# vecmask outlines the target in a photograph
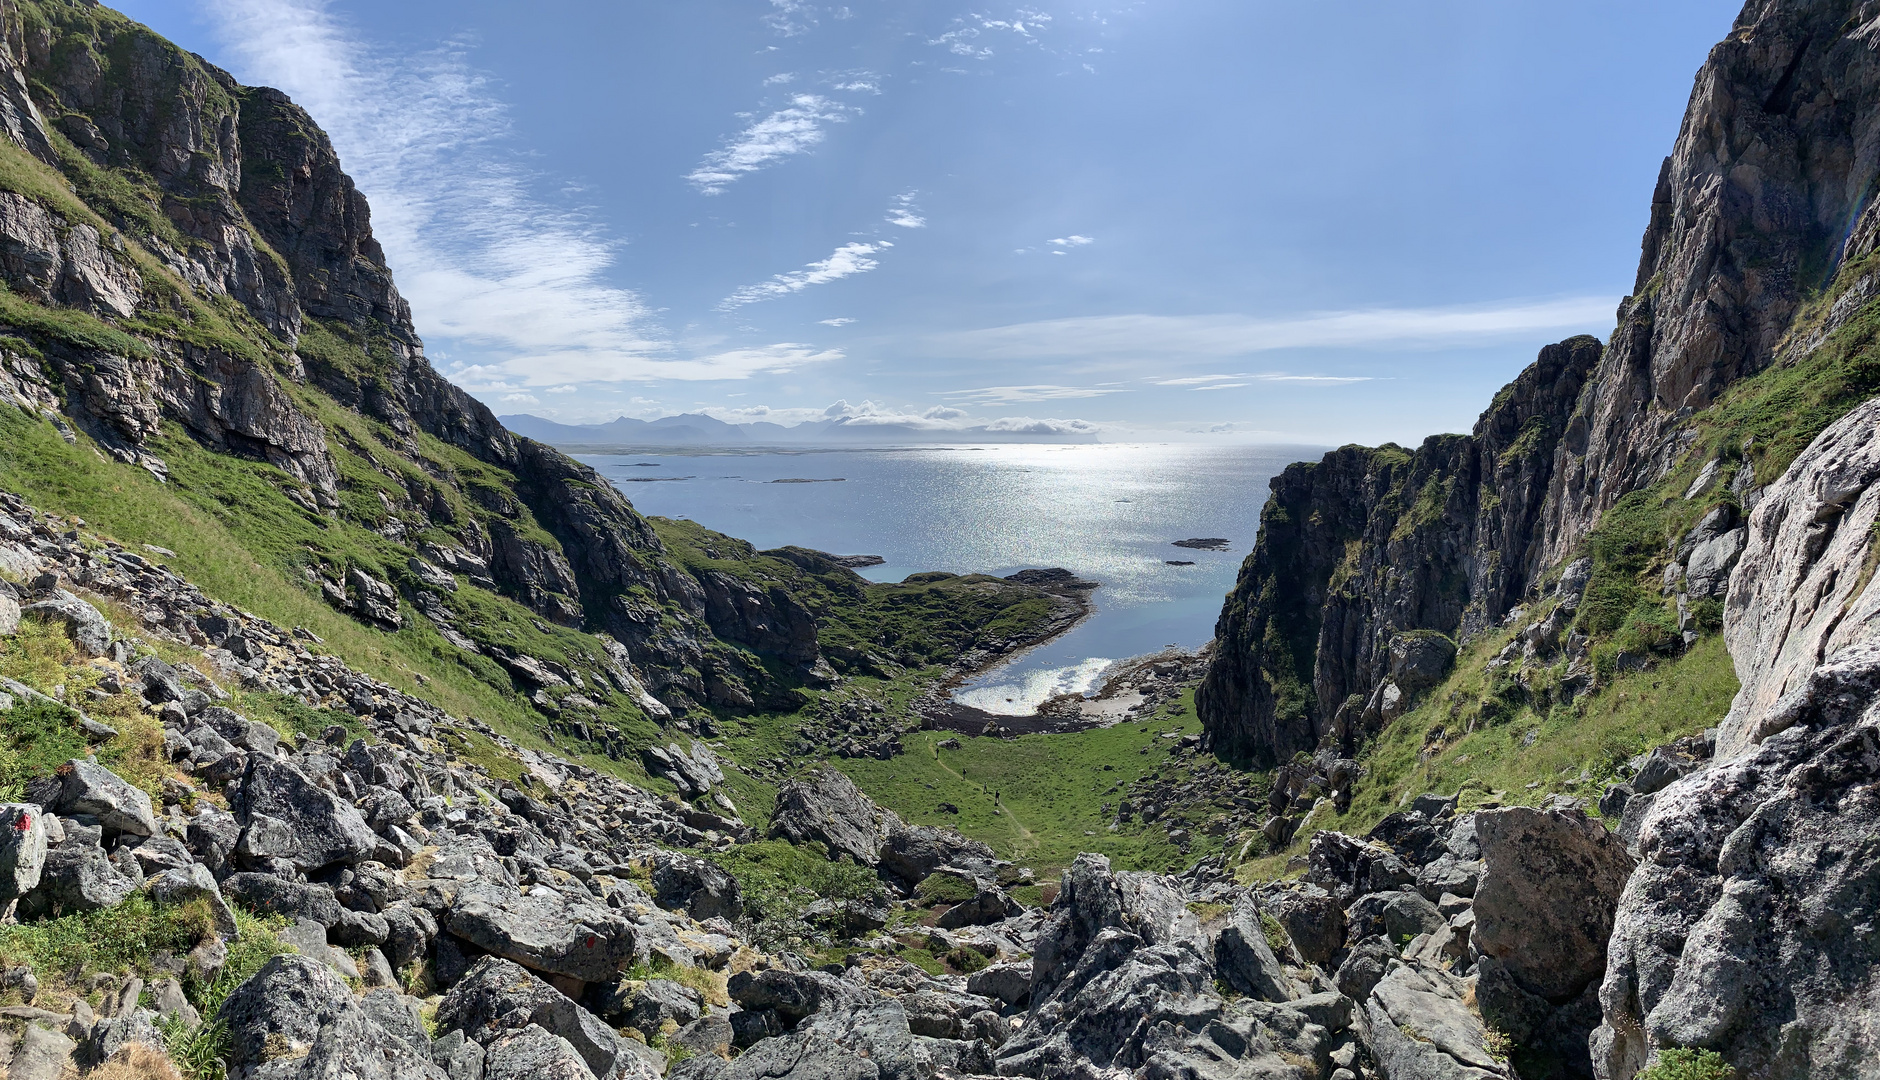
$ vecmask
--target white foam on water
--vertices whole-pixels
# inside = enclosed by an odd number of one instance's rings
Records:
[[[1024,671],[1017,682],[1000,682],[969,686],[955,693],[954,701],[996,715],[1030,715],[1047,699],[1066,694],[1089,694],[1100,686],[1103,677],[1115,662],[1112,658],[1092,657],[1070,666]]]

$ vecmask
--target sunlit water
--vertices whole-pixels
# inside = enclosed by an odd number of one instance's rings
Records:
[[[1061,566],[1102,585],[1094,594],[1096,613],[1068,634],[973,679],[955,695],[962,702],[999,714],[1024,714],[1055,694],[1092,691],[1112,662],[1174,646],[1192,650],[1210,639],[1221,603],[1253,541],[1270,478],[1287,463],[1318,454],[1302,448],[1087,445],[697,454],[582,455],[647,514],[687,518],[765,548],[796,545],[837,553],[881,555],[887,562],[858,572],[875,581],[895,581],[921,571],[1006,574],[1021,568]],[[1188,537],[1224,537],[1232,542],[1227,552],[1187,550],[1171,544]],[[841,482],[773,483],[791,479]]]

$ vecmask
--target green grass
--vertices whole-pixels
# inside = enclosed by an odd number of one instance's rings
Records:
[[[1506,805],[1537,805],[1549,795],[1565,793],[1595,800],[1623,763],[1642,751],[1717,724],[1727,711],[1738,686],[1730,658],[1718,634],[1702,638],[1687,654],[1646,671],[1622,674],[1574,704],[1537,708],[1530,704],[1518,704],[1502,718],[1465,733],[1457,718],[1471,698],[1494,693],[1494,681],[1480,667],[1506,638],[1497,636],[1478,642],[1461,657],[1456,672],[1411,712],[1386,728],[1360,757],[1368,771],[1356,786],[1350,810],[1343,814],[1320,812],[1311,826],[1360,836],[1420,793],[1460,794],[1459,809],[1466,811],[1490,800]],[[1286,850],[1249,864],[1247,876],[1277,876],[1288,856],[1305,852],[1310,834],[1302,832]],[[1440,726],[1445,732],[1435,740],[1426,738]]]
[[[973,899],[977,891],[973,883],[957,875],[947,874],[933,874],[919,882],[915,893],[922,903],[930,907],[942,904],[954,905]]]
[[[916,732],[902,736],[907,752],[888,761],[855,758],[834,763],[874,799],[912,823],[947,826],[989,844],[1000,857],[1033,867],[1040,876],[1052,876],[1084,850],[1107,854],[1119,869],[1173,870],[1221,847],[1220,838],[1202,834],[1195,826],[1226,807],[1199,805],[1177,808],[1184,816],[1144,824],[1138,818],[1115,833],[1108,830],[1116,807],[1131,782],[1165,767],[1178,781],[1192,765],[1169,749],[1176,741],[1159,737],[1165,733],[1199,731],[1190,691],[1155,719],[1074,733],[1029,735],[1012,738],[959,736],[945,731]],[[1167,840],[1167,829],[1176,821],[1191,831],[1194,843],[1187,854]],[[939,742],[959,738],[961,749],[939,749]],[[940,810],[942,801],[959,807],[958,815]]]
[[[97,684],[104,671],[81,660],[61,621],[44,621],[30,615],[22,619],[18,633],[0,640],[0,674],[55,698],[62,688],[66,701],[83,702],[90,716],[117,729],[119,735],[101,743],[87,737],[79,726],[80,714],[71,708],[34,699],[16,701],[14,709],[0,714],[0,799],[19,799],[29,778],[48,774],[64,761],[94,753],[100,762],[153,795],[170,769],[162,754],[162,730],[135,694],[122,694],[94,703],[83,693]]]
[[[1691,1048],[1668,1048],[1660,1050],[1656,1061],[1638,1074],[1637,1080],[1732,1080],[1739,1074],[1715,1051]]]

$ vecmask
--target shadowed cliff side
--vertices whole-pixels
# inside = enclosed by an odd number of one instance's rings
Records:
[[[1539,520],[1565,415],[1600,355],[1599,342],[1583,335],[1552,346],[1500,393],[1469,436],[1435,435],[1417,449],[1344,447],[1313,463],[1294,464],[1273,481],[1258,540],[1216,625],[1218,651],[1196,698],[1214,750],[1268,766],[1331,737],[1349,751],[1356,740],[1397,715],[1415,692],[1441,678],[1454,644],[1441,639],[1495,622],[1519,598],[1539,567]]]
[[[1843,375],[1835,365],[1862,362],[1868,338],[1850,341],[1880,287],[1873,253],[1880,227],[1871,199],[1879,164],[1869,150],[1880,114],[1880,70],[1872,49],[1880,24],[1858,4],[1754,0],[1700,69],[1678,140],[1657,182],[1633,294],[1622,302],[1615,334],[1595,363],[1559,381],[1522,374],[1546,386],[1513,425],[1535,425],[1515,459],[1545,455],[1509,473],[1482,468],[1453,436],[1431,439],[1412,456],[1394,448],[1340,450],[1315,466],[1296,466],[1276,482],[1259,541],[1216,627],[1222,647],[1198,699],[1214,746],[1233,756],[1270,764],[1331,738],[1344,751],[1411,701],[1421,674],[1394,680],[1388,656],[1393,633],[1422,629],[1467,639],[1507,613],[1549,572],[1588,552],[1588,538],[1623,497],[1660,483],[1695,453],[1746,463],[1731,486],[1739,502],[1776,478],[1813,435],[1864,397],[1864,375]],[[1731,388],[1783,367],[1796,370],[1795,389],[1782,389],[1780,372],[1745,400],[1732,399]],[[1509,430],[1500,396],[1476,429]],[[1725,427],[1735,429],[1728,447],[1698,446]],[[1824,368],[1824,380],[1799,374],[1808,365]]]

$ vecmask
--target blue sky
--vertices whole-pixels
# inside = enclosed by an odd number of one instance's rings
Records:
[[[1181,0],[1010,5],[909,0],[510,1],[133,0],[123,10],[251,83],[282,87],[325,126],[374,208],[376,228],[436,365],[496,409],[580,422],[704,410],[729,420],[866,415],[949,429],[994,421],[1101,428],[1107,438],[1200,437],[1322,442],[1407,440],[1468,427],[1490,396],[1546,343],[1579,331],[1605,335],[1633,277],[1652,187],[1707,49],[1727,32],[1737,4],[1722,1]]]

